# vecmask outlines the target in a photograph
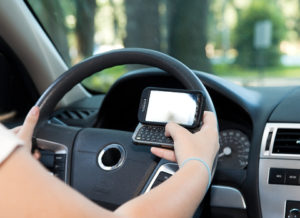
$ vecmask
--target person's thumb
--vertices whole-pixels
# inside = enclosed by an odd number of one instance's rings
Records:
[[[185,134],[189,134],[190,132],[186,129],[179,125],[173,122],[169,122],[169,124],[168,122],[165,128],[165,135],[168,137],[173,137],[171,138],[175,141],[177,138],[177,137]]]
[[[31,108],[31,109],[27,115],[23,124],[23,125],[18,134],[18,137],[24,141],[26,143],[30,143],[30,144],[34,129],[37,123],[39,116],[39,107],[35,106]]]

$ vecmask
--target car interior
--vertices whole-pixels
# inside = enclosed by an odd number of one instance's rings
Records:
[[[212,73],[194,68],[154,48],[139,46],[131,46],[98,52],[84,60],[70,64],[62,54],[39,15],[35,10],[34,1],[6,0],[0,2],[0,121],[9,128],[21,125],[31,106],[37,104],[41,109],[41,116],[33,140],[34,146],[40,150],[41,156],[40,162],[54,175],[96,203],[112,211],[128,200],[145,193],[166,180],[178,170],[178,165],[151,155],[149,146],[137,146],[132,141],[132,135],[138,123],[138,111],[142,90],[148,87],[200,90],[206,95],[206,110],[215,112],[218,119],[220,150],[217,156],[212,184],[194,217],[253,217],[300,217],[300,155],[300,86],[291,82],[281,86],[244,86]],[[95,91],[88,87],[81,81],[98,72],[110,68],[112,73],[120,65],[127,66],[127,72],[116,79],[107,91]]]

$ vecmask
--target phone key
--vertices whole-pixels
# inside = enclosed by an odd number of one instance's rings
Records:
[[[150,141],[160,143],[165,143],[172,144],[173,142],[173,141],[170,137],[166,137],[165,134],[165,128],[160,126],[143,126],[139,131],[136,137],[137,140],[148,141]]]

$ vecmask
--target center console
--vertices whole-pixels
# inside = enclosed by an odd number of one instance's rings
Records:
[[[262,216],[267,218],[271,217],[292,218],[296,218],[300,217],[300,124],[288,123],[268,123],[265,128],[262,141],[259,166],[259,190],[262,212]]]

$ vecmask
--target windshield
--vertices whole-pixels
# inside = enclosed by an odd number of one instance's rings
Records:
[[[154,1],[132,0],[43,0],[27,0],[30,6],[66,63],[71,66],[89,56],[113,49],[128,47],[138,47],[155,49],[167,53],[185,63],[188,67],[220,76],[245,86],[269,86],[296,85],[300,84],[300,12],[300,0],[191,0],[187,1],[175,0],[160,0]],[[125,66],[119,66],[95,74],[83,81],[83,85],[94,91],[106,92],[115,80],[132,68]]]

